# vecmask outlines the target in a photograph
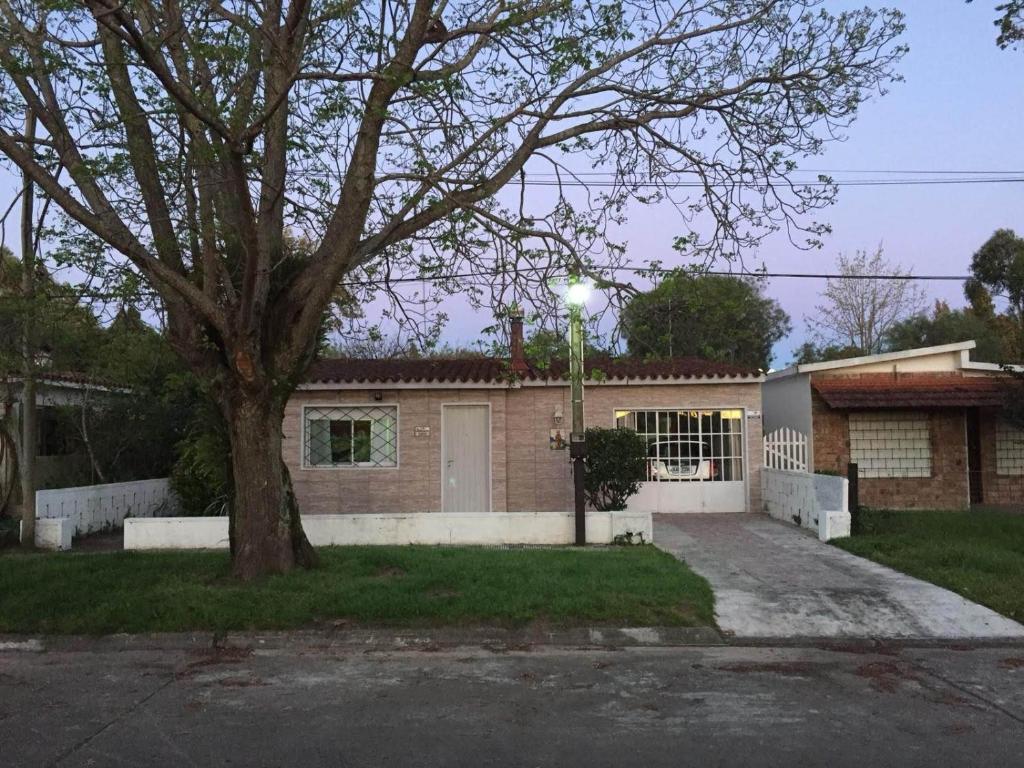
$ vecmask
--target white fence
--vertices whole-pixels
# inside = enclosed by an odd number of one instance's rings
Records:
[[[764,468],[798,472],[805,472],[809,471],[808,448],[808,440],[807,436],[791,428],[780,428],[764,436]]]
[[[765,510],[771,517],[807,528],[815,532],[822,541],[849,535],[851,522],[848,503],[848,482],[847,478],[764,468],[762,472],[762,498]]]
[[[170,515],[176,512],[176,500],[169,487],[168,478],[141,481],[36,491],[36,519],[68,519],[74,530],[74,535],[78,536],[102,530],[122,527],[126,517],[152,517],[156,515]]]

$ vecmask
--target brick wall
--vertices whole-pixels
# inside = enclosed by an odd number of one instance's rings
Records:
[[[571,468],[567,451],[551,451],[547,444],[556,406],[561,406],[564,417],[562,427],[568,431],[571,406],[569,387],[525,387],[509,392],[507,411],[508,429],[508,511],[557,511],[572,508]],[[602,385],[587,388],[585,394],[585,416],[588,426],[615,427],[614,412],[619,409],[665,408],[676,409],[715,409],[742,408],[761,411],[760,385],[756,384],[684,384],[624,386]],[[748,478],[749,510],[760,510],[760,471],[762,460],[762,430],[760,418],[748,418],[745,423]]]
[[[813,455],[814,461],[814,471],[845,474],[850,458],[848,415],[845,411],[831,409],[818,394],[812,390]]]
[[[868,507],[918,509],[965,509],[968,505],[968,482],[964,412],[959,409],[925,411],[927,420],[931,467],[928,475],[923,477],[860,477],[860,503]],[[844,475],[851,456],[850,443],[850,415],[846,412],[832,409],[815,393],[812,399],[815,471],[837,472]],[[886,411],[877,411],[879,423],[885,423]],[[911,439],[918,451],[919,436]],[[900,446],[901,451],[911,449]]]
[[[858,465],[861,478],[889,478],[932,477],[932,450],[929,429],[929,415],[922,411],[899,411],[888,410],[873,412],[853,412],[849,413],[850,460]]]
[[[451,403],[489,403],[491,407],[492,431],[491,457],[492,479],[492,511],[505,512],[506,494],[505,410],[506,389],[384,389],[377,390],[299,391],[288,401],[283,424],[283,454],[290,471],[301,511],[312,514],[406,512],[432,512],[441,510],[441,405]],[[302,461],[302,410],[304,405],[336,405],[341,404],[398,405],[398,468],[305,468]],[[373,400],[374,391],[380,391],[384,397],[379,403]]]
[[[572,479],[568,450],[552,451],[548,444],[557,406],[563,414],[562,428],[568,432],[571,415],[569,387],[526,387],[515,389],[407,389],[298,391],[289,402],[283,425],[283,454],[292,476],[300,507],[304,513],[378,512],[432,512],[441,510],[441,404],[490,402],[492,422],[492,510],[497,511],[565,511],[572,508]],[[397,468],[305,468],[302,464],[302,406],[338,404],[398,404],[399,464]],[[759,383],[618,386],[596,385],[586,389],[585,411],[588,425],[614,427],[614,410],[624,408],[739,408],[761,411]],[[759,416],[745,421],[749,510],[761,509],[761,421]],[[373,400],[375,390],[384,394],[380,403]]]
[[[993,409],[983,409],[980,414],[980,431],[983,503],[995,505],[1024,505],[1024,474],[1009,474],[1016,471],[1015,462],[1010,460],[1014,451],[1008,450],[1011,446],[1003,445],[1003,462],[998,461],[1000,449],[1000,424],[1001,420],[997,411]],[[1004,424],[1002,439],[1003,443],[1011,436],[1006,433]]]

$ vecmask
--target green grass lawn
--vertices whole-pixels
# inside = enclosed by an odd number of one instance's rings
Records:
[[[650,546],[577,551],[570,549],[506,549],[413,547],[341,547],[320,549],[321,567],[243,584],[231,580],[226,552],[135,552],[100,554],[10,554],[0,557],[0,632],[89,634],[193,630],[287,629],[314,626],[319,622],[343,619],[365,625],[420,626],[484,624],[518,626],[538,621],[555,625],[692,626],[713,624],[713,595],[708,584],[673,557]]]
[[[863,516],[863,532],[855,537],[833,540],[834,544],[848,551],[949,589],[1015,620],[1024,622],[1024,517],[990,512],[886,511],[864,511]]]

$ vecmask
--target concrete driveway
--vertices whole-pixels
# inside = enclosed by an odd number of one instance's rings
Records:
[[[678,557],[710,582],[715,592],[717,619],[722,630],[741,638],[825,638],[950,640],[1024,638],[1024,626],[946,590],[822,543],[804,530],[761,515],[693,515],[655,515],[654,536],[656,545]]]

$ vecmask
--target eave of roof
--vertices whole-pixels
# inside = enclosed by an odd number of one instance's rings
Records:
[[[767,380],[772,380],[789,376],[867,365],[876,363],[893,362],[909,359],[956,352],[967,353],[976,347],[976,343],[973,339],[967,341],[901,351],[876,354],[825,362],[796,364],[768,374]]]
[[[81,390],[82,389],[124,393],[131,392],[131,387],[122,383],[101,377],[97,377],[78,372],[41,370],[36,372],[36,384],[48,387]],[[24,380],[23,374],[17,373],[0,374],[0,383],[11,383],[20,385]]]
[[[546,368],[530,367],[521,374],[514,374],[507,359],[477,358],[398,360],[330,359],[317,361],[311,367],[300,388],[329,388],[342,385],[393,386],[409,387],[446,384],[457,386],[492,387],[563,385],[568,381],[568,366],[559,361]],[[758,383],[764,379],[760,373],[742,367],[691,358],[678,358],[661,361],[645,361],[628,359],[594,358],[586,363],[587,384],[613,383],[618,384],[650,382],[670,383],[680,381]]]
[[[830,407],[841,409],[945,408],[968,407],[1003,407],[1007,397],[1007,380],[988,377],[964,377],[953,375],[918,375],[910,377],[833,377],[812,381],[811,386]]]

